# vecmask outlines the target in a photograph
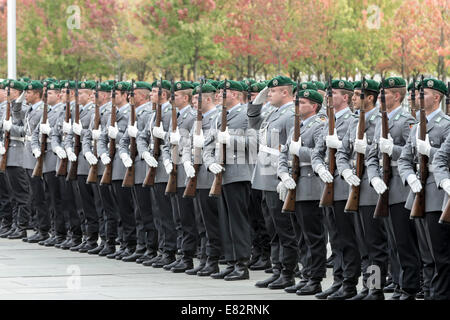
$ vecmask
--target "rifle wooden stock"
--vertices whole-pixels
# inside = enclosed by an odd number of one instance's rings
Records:
[[[411,114],[416,120],[417,118],[416,112],[415,97],[415,79],[413,79],[413,85],[411,91]]]
[[[111,138],[109,140],[109,153],[110,163],[107,164],[103,173],[102,177],[100,181],[100,185],[110,185],[112,182],[112,164],[114,160],[116,148],[116,140]],[[117,108],[116,104],[115,81],[113,85],[112,98],[112,105],[110,119],[110,124],[115,126],[116,122],[116,112]]]
[[[47,140],[48,135],[47,137],[46,133],[41,135],[41,139],[40,150],[41,154],[38,158],[32,173],[32,177],[42,177],[43,175],[43,168],[45,155]],[[47,84],[45,84],[44,87],[44,105],[42,119],[42,124],[46,123],[48,118],[48,114],[47,93]]]
[[[70,180],[76,180],[77,178],[78,166],[78,158],[81,148],[81,143],[80,136],[76,134],[74,134],[74,151],[73,151],[77,158],[76,161],[71,161],[71,165],[66,179],[69,181]],[[75,119],[74,123],[80,124],[80,114],[78,96],[78,84],[76,81],[75,96]]]
[[[179,149],[178,145],[171,145],[170,150],[173,168],[169,176],[168,182],[166,186],[165,193],[166,195],[173,194],[177,193],[177,166],[179,154]],[[177,111],[174,105],[174,84],[172,79],[171,90],[171,97],[172,113],[171,111],[172,132],[175,133],[177,129],[178,124],[177,123]],[[169,143],[170,145],[170,138]]]
[[[64,120],[66,123],[70,121],[71,112],[70,107],[70,92],[69,87],[67,82],[66,87],[66,103],[65,116]],[[56,171],[56,176],[65,176],[67,175],[68,163],[68,159],[67,157],[65,158],[60,160],[57,172]],[[64,139],[67,135],[66,132],[65,134],[64,132]]]
[[[100,107],[98,101],[98,89],[99,91],[98,84],[98,80],[96,85],[95,100],[94,122],[93,130],[98,130],[100,123]],[[86,183],[92,184],[96,184],[97,183],[98,175],[98,164],[93,164],[95,165],[90,165],[90,167],[87,178]],[[97,140],[93,140],[93,154],[97,159]]]
[[[383,172],[383,180],[388,188],[384,193],[379,196],[376,207],[374,213],[374,218],[384,218],[389,216],[389,188],[391,172],[390,158],[388,154],[384,153],[382,154]],[[384,79],[382,79],[381,84],[381,110],[382,118],[381,122],[382,126],[382,138],[387,139],[389,134],[388,119],[386,105],[384,87]]]
[[[420,181],[422,185],[422,188],[420,192],[416,194],[411,211],[410,216],[411,219],[419,218],[423,218],[425,214],[425,193],[426,181],[428,177],[428,157],[425,155],[419,155],[419,167]],[[425,140],[426,136],[427,124],[426,116],[424,108],[424,97],[423,78],[423,74],[422,77],[420,92],[420,121],[418,131],[420,128],[419,135],[419,139]]]
[[[137,150],[136,141],[136,137],[130,137],[130,157],[133,162],[131,166],[127,168],[122,184],[122,187],[133,187],[135,183],[135,163],[134,163],[136,156]],[[135,110],[136,110],[134,98],[134,81],[133,79],[130,97],[130,105],[131,109],[130,114],[130,122],[131,126],[134,126],[136,122],[136,114]]]
[[[0,172],[5,173],[7,165],[7,159],[9,147],[10,139],[10,133],[9,131],[5,131],[4,136],[4,143],[5,153],[4,153],[0,162]],[[10,91],[10,87],[8,83],[7,98],[7,103],[5,120],[10,120],[11,118],[11,110]]]

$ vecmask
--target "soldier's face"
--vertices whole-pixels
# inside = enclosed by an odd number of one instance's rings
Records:
[[[151,95],[151,100],[153,103],[157,103],[158,101],[158,88],[154,87],[156,88],[152,88]]]
[[[189,95],[186,94],[184,90],[180,90],[182,91],[176,91],[174,94],[174,105],[178,108],[182,108],[186,106],[189,102]]]
[[[353,106],[354,110],[359,110],[361,107],[361,100],[360,98],[361,90],[354,90],[354,95],[352,97]]]
[[[286,96],[282,93],[286,90],[280,87],[272,87],[274,88],[269,88],[268,96],[268,100],[273,106],[280,107],[285,97]]]
[[[0,102],[2,102],[6,100],[6,94],[7,96],[6,90],[2,89],[0,89]]]
[[[89,101],[92,94],[92,90],[82,89],[80,89],[79,92],[79,103],[83,105],[86,105]]]
[[[19,98],[19,97],[22,93],[23,92],[12,88],[10,90],[10,99],[13,100]]]
[[[315,114],[315,112],[317,104],[309,100],[304,98],[300,98],[299,101],[299,107],[300,117],[303,119],[305,119]]]
[[[192,99],[192,104],[194,108],[194,109],[198,110],[198,94],[197,94],[193,96]]]
[[[26,100],[28,104],[33,104],[39,101],[40,99],[39,92],[34,90],[27,90],[26,93]]]
[[[425,88],[424,91],[424,100],[425,110],[426,110],[434,111],[436,106],[437,108],[439,105],[439,96],[436,92],[435,94],[436,91],[431,89]]]
[[[148,101],[149,95],[149,91],[145,89],[136,89],[134,92],[134,97],[136,106],[137,106],[141,105],[147,101]]]
[[[333,107],[338,108],[346,104],[348,104],[345,100],[345,95],[339,90],[332,89],[333,99]]]
[[[49,90],[47,94],[47,103],[52,106],[59,102],[60,96],[60,92],[55,90]]]
[[[256,97],[258,94],[258,92],[251,92],[251,100],[253,101]]]

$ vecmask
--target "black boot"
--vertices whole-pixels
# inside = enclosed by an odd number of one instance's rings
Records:
[[[385,300],[385,297],[382,289],[372,289],[368,291],[370,292],[361,300]]]
[[[142,246],[138,246],[134,252],[130,255],[126,256],[122,258],[122,261],[127,262],[134,262],[139,258],[143,256],[146,251],[146,248]]]
[[[200,276],[210,276],[215,273],[219,273],[220,270],[219,269],[218,259],[216,258],[211,258],[211,257],[207,259],[207,261],[205,267],[197,272],[197,275]]]
[[[87,237],[85,246],[84,246],[78,250],[78,252],[85,253],[89,251],[90,250],[96,249],[98,245],[98,233],[93,233],[87,236]]]
[[[214,279],[224,279],[224,277],[233,272],[234,268],[234,263],[230,262],[227,265],[227,267],[221,271],[219,271],[216,273],[212,273],[210,276]]]
[[[310,280],[305,286],[296,292],[297,295],[314,295],[318,293],[322,292],[322,290],[321,285],[319,280]]]
[[[187,270],[193,269],[193,259],[189,257],[183,257],[179,263],[171,268],[170,271],[176,273],[183,273]]]
[[[113,238],[113,241],[109,241],[107,240],[105,244],[103,249],[97,254],[100,256],[107,256],[111,254],[114,254],[116,250],[115,244],[115,240]]]
[[[182,257],[177,255],[175,258],[176,259],[172,262],[164,265],[163,268],[164,270],[169,271],[174,267],[178,265],[181,261]]]
[[[357,296],[357,292],[356,287],[347,287],[341,286],[337,291],[327,297],[327,300],[348,300],[353,298],[353,297]]]
[[[103,240],[101,240],[101,243],[96,247],[92,249],[87,252],[89,254],[99,254],[104,248],[106,244],[107,243]]]
[[[348,299],[349,300],[362,300],[368,295],[369,291],[370,290],[366,287],[364,287],[358,294],[353,297]]]
[[[18,228],[14,230],[15,231],[7,236],[8,239],[20,239],[27,238],[27,234],[26,230]]]
[[[136,259],[136,263],[140,264],[144,262],[152,259],[157,256],[157,254],[156,250],[148,249],[147,249],[144,254],[140,257]]]
[[[82,239],[81,236],[73,236],[64,244],[62,244],[60,248],[64,250],[67,250],[71,248],[71,247],[75,247],[81,244],[82,243]]]
[[[157,268],[161,268],[172,263],[176,261],[175,257],[175,253],[171,252],[166,252],[168,253],[164,253],[160,260],[157,261],[152,264],[152,267]]]
[[[151,266],[155,263],[160,261],[163,257],[163,254],[158,254],[160,255],[157,255],[150,259],[142,262],[142,265],[145,266]]]
[[[127,246],[125,250],[119,255],[118,255],[114,258],[117,260],[121,260],[125,257],[133,255],[134,251],[135,253],[136,247],[133,245],[129,246]]]
[[[273,275],[268,278],[264,280],[259,281],[255,283],[255,286],[259,288],[267,288],[269,284],[277,280],[281,275],[281,271],[278,269],[274,268],[273,271]]]
[[[301,280],[296,284],[292,286],[288,287],[287,287],[283,290],[288,293],[295,293],[301,289],[307,284],[309,280],[305,278],[301,278]]]
[[[191,275],[197,275],[197,273],[201,270],[205,268],[207,259],[205,257],[201,259],[199,265],[196,267],[194,267],[185,271],[186,274]]]
[[[271,267],[270,257],[266,255],[261,255],[258,261],[253,264],[253,265],[248,268],[251,270],[264,270],[270,267]]]
[[[246,264],[248,262],[244,261],[238,261],[235,265],[233,271],[229,274],[224,277],[224,280],[229,281],[244,280],[249,279],[249,270]]]
[[[342,284],[339,282],[334,282],[330,288],[320,293],[318,293],[314,296],[318,299],[326,299],[332,294],[336,292],[340,289]]]
[[[75,251],[73,252],[77,251],[82,248],[86,245],[86,239],[83,235],[81,243],[77,245],[70,247],[70,251]]]
[[[26,238],[28,243],[39,243],[40,241],[44,241],[48,239],[49,237],[49,236],[48,232],[38,232],[33,235],[27,238]]]
[[[45,246],[45,244],[49,243],[53,244],[49,246],[54,246],[54,242],[56,239],[56,235],[53,235],[48,238],[44,240],[39,241],[38,244],[42,246]]]
[[[6,238],[16,230],[12,227],[7,228],[5,227],[3,231],[2,232],[1,234],[0,232],[0,238]]]
[[[282,270],[280,277],[276,280],[269,284],[268,287],[270,289],[284,289],[291,286],[295,285],[295,280],[294,273],[292,272],[283,272]]]
[[[115,259],[116,257],[116,256],[120,255],[125,251],[126,247],[123,245],[121,245],[118,250],[106,255],[107,258],[110,259]]]

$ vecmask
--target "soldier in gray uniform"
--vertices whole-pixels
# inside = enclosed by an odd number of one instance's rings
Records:
[[[354,296],[361,265],[357,258],[353,257],[353,263],[348,261],[344,251],[344,283],[348,284],[342,292],[338,291],[327,299],[346,298],[372,300],[384,300],[383,288],[386,281],[388,262],[387,236],[383,221],[379,219],[373,219],[373,215],[378,196],[374,189],[370,186],[367,170],[364,170],[361,179],[354,174],[352,170],[355,166],[356,153],[364,153],[366,160],[373,140],[376,123],[380,118],[379,109],[375,107],[379,89],[379,83],[373,80],[366,80],[364,84],[364,90],[366,97],[364,101],[365,119],[365,131],[363,140],[357,139],[357,128],[359,119],[355,118],[348,130],[336,155],[337,168],[340,174],[351,187],[360,185],[360,196],[358,213],[352,213],[360,222],[363,229],[361,236],[368,250],[369,264],[377,266],[380,271],[380,282],[368,291],[365,286],[360,295]],[[343,234],[345,246],[342,250],[348,250],[347,246],[354,246],[349,250],[354,253],[354,249],[358,243],[356,239],[356,221],[351,221],[340,215],[353,215],[345,212],[342,207],[337,214],[336,219],[339,234]],[[359,82],[354,85],[354,107],[359,110],[361,102],[358,96],[363,85]],[[351,263],[349,273],[347,267]]]
[[[219,132],[221,125],[221,113],[217,114],[215,126],[210,131],[206,139],[203,156],[203,160],[209,171],[215,174],[223,171],[222,192],[219,201],[219,207],[220,231],[225,258],[228,265],[226,269],[218,273],[214,273],[210,276],[217,279],[234,280],[241,280],[250,278],[247,264],[250,258],[251,250],[251,241],[248,211],[251,178],[250,149],[254,147],[256,152],[256,138],[246,133],[248,126],[247,107],[240,104],[243,89],[241,83],[234,81],[222,81],[218,88],[222,93],[226,84],[228,94],[226,99],[227,119],[227,130]],[[226,144],[226,158],[223,166],[219,164],[219,148]]]
[[[394,238],[390,245],[397,253],[394,258],[399,260],[401,270],[398,275],[393,275],[393,279],[400,277],[399,284],[403,293],[400,297],[397,291],[393,297],[401,300],[414,299],[416,294],[420,289],[420,257],[417,236],[414,222],[409,219],[410,212],[404,208],[408,192],[400,177],[397,165],[397,161],[409,135],[411,128],[416,122],[409,112],[402,108],[401,103],[406,95],[406,82],[400,77],[391,77],[384,80],[384,82],[388,120],[389,139],[384,139],[381,135],[381,121],[376,125],[373,143],[368,155],[367,164],[368,178],[377,193],[382,195],[389,188],[389,216],[386,222],[386,228],[392,232]],[[380,176],[383,153],[388,154],[391,159],[391,176],[388,188]]]
[[[349,193],[348,185],[340,176],[336,169],[331,180],[327,173],[328,157],[328,148],[338,149],[342,144],[342,140],[348,129],[349,125],[353,120],[352,112],[349,107],[353,94],[353,84],[345,80],[333,80],[331,83],[332,90],[335,121],[335,134],[329,135],[329,131],[328,123],[323,127],[322,138],[318,142],[313,151],[311,156],[313,169],[319,176],[324,184],[332,180],[334,184],[334,202],[345,202],[348,198]],[[330,288],[320,293],[316,294],[316,298],[321,299],[325,299],[330,295],[339,290],[343,284],[342,254],[340,240],[341,239],[336,228],[335,206],[324,208],[325,214],[325,220],[332,252],[333,262],[333,283]]]
[[[167,164],[167,171],[161,155],[157,160],[153,156],[153,136],[163,139],[166,133],[169,129],[169,124],[171,116],[171,105],[169,100],[171,85],[169,81],[165,80],[159,81],[152,82],[152,103],[157,104],[159,99],[158,94],[158,86],[160,85],[162,89],[161,100],[161,122],[160,127],[156,127],[156,112],[153,112],[150,121],[146,124],[144,129],[137,137],[137,144],[139,157],[145,160],[148,166],[156,168],[155,185],[150,189],[151,197],[152,211],[154,215],[154,222],[159,234],[159,246],[161,253],[155,257],[142,263],[145,266],[152,266],[156,268],[161,268],[174,262],[177,242],[175,226],[172,214],[172,206],[169,197],[165,195],[165,190],[168,179],[168,174],[171,170],[171,164]],[[160,142],[163,144],[164,140]]]
[[[272,245],[271,257],[273,274],[270,278],[256,283],[256,287],[267,287],[271,289],[283,289],[295,284],[294,275],[294,270],[297,264],[297,243],[292,223],[289,215],[281,214],[282,203],[277,193],[277,186],[279,182],[277,175],[277,170],[279,151],[279,146],[285,144],[294,122],[294,112],[292,98],[293,84],[290,78],[279,76],[271,80],[267,85],[269,103],[274,107],[265,117],[261,117],[261,104],[248,104],[249,127],[258,131],[259,141],[259,150],[256,164],[252,178],[252,188],[262,191],[262,200],[267,207],[268,218],[274,226],[275,234],[271,239]]]
[[[7,229],[0,235],[2,238],[15,239],[20,239],[26,237],[26,229],[31,212],[29,205],[29,185],[26,172],[23,168],[24,140],[24,125],[25,113],[27,106],[23,103],[25,96],[26,83],[14,80],[10,80],[8,84],[10,88],[11,100],[11,117],[9,121],[6,120],[6,110],[3,114],[0,138],[1,139],[0,148],[0,155],[5,156],[4,139],[4,132],[10,131],[10,141],[7,156],[7,161],[5,174],[14,208],[15,213],[13,216],[13,224],[11,228]]]
[[[120,157],[118,148],[120,139],[127,129],[130,112],[130,106],[127,102],[127,98],[130,87],[130,83],[124,82],[118,82],[116,85],[116,92],[115,102],[117,107],[116,114],[116,123],[112,125],[109,119],[100,136],[98,142],[97,150],[102,162],[105,166],[112,161],[112,186],[114,197],[116,198],[123,230],[120,249],[114,253],[107,255],[107,258],[120,260],[124,257],[132,255],[136,249],[137,238],[136,235],[136,223],[134,213],[135,208],[133,202],[131,188],[122,188],[122,182],[125,175],[126,169]],[[116,150],[114,158],[110,160],[108,144],[111,139],[116,139]]]
[[[134,254],[123,258],[122,261],[136,261],[138,264],[149,260],[157,256],[158,242],[158,233],[155,226],[150,198],[151,196],[149,188],[143,188],[142,184],[145,178],[147,165],[143,159],[138,157],[132,160],[129,153],[130,137],[136,138],[139,133],[144,130],[146,124],[148,123],[153,112],[150,100],[152,88],[151,84],[143,81],[137,81],[134,90],[136,109],[136,121],[134,126],[128,125],[128,129],[121,138],[119,146],[119,153],[126,168],[134,163],[135,169],[135,185],[132,189],[133,198],[136,207],[135,214],[137,227],[138,245]]]
[[[446,185],[442,184],[442,175],[439,171],[435,179],[434,167],[434,158],[436,153],[450,133],[450,118],[440,110],[439,104],[447,90],[445,84],[440,80],[428,78],[423,81],[425,97],[424,101],[427,124],[427,136],[425,140],[418,139],[419,125],[415,125],[412,129],[406,144],[402,150],[398,163],[400,175],[404,184],[408,183],[411,190],[408,196],[405,207],[411,210],[416,193],[425,188],[425,220],[423,225],[416,225],[420,242],[426,242],[426,244],[419,244],[422,258],[426,257],[422,252],[422,248],[428,248],[431,252],[431,256],[433,260],[433,275],[431,270],[427,270],[428,266],[424,264],[424,291],[425,299],[444,300],[449,300],[449,283],[448,242],[448,230],[438,223],[442,210],[443,201],[446,193],[443,189]],[[419,170],[418,166],[420,154],[429,157],[428,166],[429,172],[426,185],[422,186],[416,174]],[[442,172],[442,160],[438,161],[438,166]],[[437,159],[443,159],[441,154]]]

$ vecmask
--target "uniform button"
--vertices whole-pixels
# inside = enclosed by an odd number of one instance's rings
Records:
[[[312,174],[308,173],[308,177],[312,176],[310,175]]]

